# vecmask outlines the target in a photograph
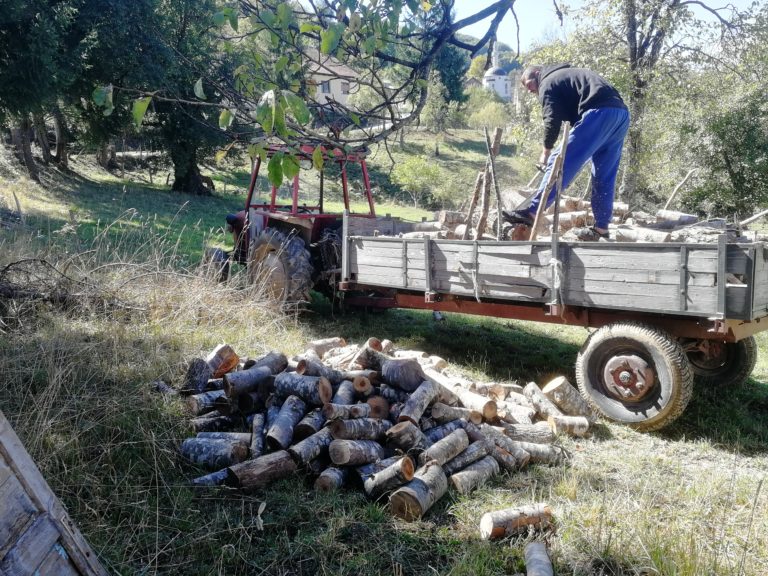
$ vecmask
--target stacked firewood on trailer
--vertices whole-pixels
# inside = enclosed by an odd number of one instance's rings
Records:
[[[503,471],[512,473],[532,464],[558,465],[569,456],[556,441],[559,435],[584,436],[596,417],[566,378],[555,379],[542,388],[531,382],[525,386],[498,383],[477,385],[446,373],[444,359],[419,352],[395,349],[390,341],[371,338],[363,345],[349,345],[340,337],[310,342],[305,353],[290,359],[275,351],[260,358],[242,361],[230,346],[221,345],[206,358],[192,360],[181,388],[193,416],[189,426],[196,435],[181,442],[181,455],[211,472],[192,481],[195,486],[226,485],[249,491],[303,471],[315,477],[315,490],[326,491],[348,486],[361,488],[373,501],[387,498],[393,515],[408,520],[418,519],[451,488],[462,494],[469,493]],[[502,525],[506,534],[550,516],[547,506],[509,515],[500,514],[485,527],[488,537],[497,536]]]

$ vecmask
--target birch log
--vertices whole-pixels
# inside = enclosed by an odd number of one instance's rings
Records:
[[[354,391],[356,397],[366,398],[372,395],[374,391],[374,388],[369,378],[362,376],[356,376],[352,381]]]
[[[382,380],[388,383],[408,392],[412,392],[417,389],[422,382],[427,378],[420,364],[415,359],[407,358],[400,359],[395,358],[382,361],[380,373]]]
[[[401,422],[391,427],[385,434],[388,440],[403,451],[417,454],[425,450],[432,444],[420,429],[411,422]]]
[[[552,443],[555,439],[555,435],[550,425],[545,422],[534,424],[512,424],[501,422],[499,427],[503,428],[505,435],[514,440],[521,441],[544,444]]]
[[[347,468],[328,467],[320,473],[314,484],[315,490],[321,492],[331,492],[340,489],[344,484],[349,474],[349,469]]]
[[[552,563],[547,552],[547,547],[545,542],[530,542],[525,547],[524,554],[526,569],[526,576],[554,576]]]
[[[257,391],[266,398],[268,391],[264,387],[271,382],[273,374],[269,366],[255,366],[249,369],[225,374],[223,378],[223,385],[225,393],[228,398],[234,398],[240,395]]]
[[[323,377],[304,376],[293,373],[288,373],[284,372],[277,375],[275,379],[275,394],[280,397],[284,398],[291,395],[297,396],[307,403],[314,406],[321,406],[329,402],[333,395],[333,390],[329,381]]]
[[[266,418],[264,414],[255,414],[251,423],[251,432],[250,455],[251,459],[260,457],[264,453],[265,433],[265,426]]]
[[[587,418],[593,423],[596,419],[596,415],[584,398],[580,394],[576,388],[564,377],[560,376],[547,383],[542,390],[545,396],[557,406],[558,406],[565,415],[574,416],[583,416]]]
[[[248,446],[245,442],[222,439],[188,438],[183,441],[179,452],[188,460],[210,470],[217,470],[244,461],[248,456]]]
[[[464,428],[467,423],[464,419],[457,419],[435,427],[424,432],[425,435],[429,440],[432,443],[436,442],[444,438],[459,428]]]
[[[272,351],[261,357],[250,361],[246,365],[246,369],[262,367],[268,368],[271,374],[277,374],[285,370],[288,365],[287,357],[281,352]]]
[[[462,470],[453,474],[449,479],[449,484],[461,494],[468,494],[484,484],[492,477],[499,474],[500,470],[499,465],[493,457],[486,456],[481,459],[469,465]]]
[[[525,396],[529,399],[534,408],[540,414],[545,418],[552,416],[561,416],[562,412],[547,398],[541,390],[534,382],[530,382],[525,386],[524,391]]]
[[[405,403],[408,399],[408,393],[386,384],[381,384],[379,388],[379,394],[391,403]]]
[[[326,419],[319,407],[310,411],[295,425],[293,436],[295,441],[297,442],[305,439],[319,431],[326,424]]]
[[[346,346],[347,344],[344,338],[340,337],[331,337],[329,338],[319,339],[308,342],[304,349],[308,350],[312,350],[317,356],[321,358],[329,351],[334,348],[341,348]]]
[[[387,420],[368,418],[362,418],[360,419],[338,420],[333,421],[329,426],[334,439],[365,440],[380,440],[393,425]]]
[[[224,416],[217,412],[204,415],[209,416],[216,413],[216,416],[190,419],[190,426],[193,432],[197,433],[207,431],[230,431],[241,422],[240,418],[233,416]]]
[[[370,407],[367,403],[344,405],[328,403],[323,406],[322,412],[325,418],[329,421],[340,419],[365,418],[370,417]]]
[[[525,451],[530,455],[530,462],[535,463],[555,465],[559,463],[565,456],[565,452],[561,447],[549,444],[538,444],[529,442],[515,441],[511,442],[517,449]]]
[[[346,373],[327,366],[318,359],[312,358],[306,356],[303,358],[304,364],[304,370],[302,375],[309,376],[320,376],[327,379],[334,386],[338,385],[347,378]]]
[[[275,421],[267,432],[266,439],[267,446],[272,450],[283,450],[290,446],[293,439],[294,429],[304,416],[306,412],[306,405],[299,397],[291,395],[285,400]]]
[[[497,416],[498,409],[495,401],[487,397],[483,396],[462,388],[457,387],[453,390],[458,397],[462,405],[466,408],[480,412],[486,421],[494,420]]]
[[[380,396],[372,396],[366,400],[366,404],[370,407],[369,416],[370,418],[384,419],[388,418],[390,411],[390,404],[387,400]]]
[[[195,478],[190,482],[194,486],[218,486],[223,484],[227,476],[227,469],[223,468],[222,470],[218,470],[209,474]]]
[[[382,459],[384,455],[384,448],[377,442],[369,440],[333,440],[329,446],[329,454],[332,462],[338,466],[358,466],[376,461]]]
[[[331,401],[334,404],[355,404],[355,392],[352,381],[348,380],[343,380],[339,385],[339,386]]]
[[[483,418],[482,414],[476,410],[472,410],[468,408],[449,406],[440,402],[435,402],[431,408],[431,414],[433,419],[440,423],[444,423],[456,420],[462,418],[474,424],[478,425],[482,422]]]
[[[447,476],[449,477],[467,466],[489,454],[488,441],[474,441],[458,455],[444,464],[443,468]]]
[[[287,451],[281,450],[250,460],[229,467],[225,483],[229,486],[246,490],[252,490],[264,487],[274,481],[288,476],[294,473],[297,468],[295,462]]]
[[[463,428],[459,428],[444,438],[435,443],[419,455],[419,462],[420,466],[424,466],[431,461],[435,461],[441,466],[459,454],[469,446],[469,438]]]
[[[329,429],[326,427],[311,436],[291,446],[287,450],[299,465],[306,466],[314,459],[327,451],[328,447],[333,440],[332,434]]]
[[[429,380],[424,380],[411,394],[400,413],[399,420],[403,421],[407,420],[415,424],[417,424],[429,405],[436,399],[439,393],[438,385]]]
[[[538,503],[533,505],[505,509],[486,513],[482,517],[480,523],[480,537],[484,540],[507,537],[525,532],[529,527],[536,528],[546,528],[552,520],[552,510],[546,503]]]
[[[590,427],[590,423],[588,419],[582,416],[562,416],[558,417],[551,417],[547,420],[554,434],[565,434],[577,437],[584,437],[588,432]]]
[[[196,438],[201,439],[219,439],[228,440],[232,442],[242,442],[250,446],[251,438],[251,433],[241,432],[217,431],[209,431],[207,432],[201,432],[197,434]]]
[[[432,462],[416,471],[412,480],[394,492],[390,498],[390,507],[394,515],[407,521],[417,520],[423,516],[435,502],[439,500],[447,491],[448,483],[442,467]]]
[[[215,400],[224,395],[223,390],[215,390],[191,395],[186,398],[186,403],[192,413],[197,416],[210,412],[215,411]]]
[[[386,468],[367,477],[364,482],[364,491],[371,499],[376,500],[389,493],[396,488],[412,480],[415,472],[413,460],[409,457],[405,456]]]

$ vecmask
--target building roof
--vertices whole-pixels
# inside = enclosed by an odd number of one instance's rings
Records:
[[[350,67],[331,56],[322,54],[318,51],[306,54],[310,59],[308,71],[311,75],[321,75],[353,79],[358,78],[358,73]]]
[[[497,76],[507,76],[507,74],[502,67],[496,67],[492,68],[485,72],[484,77]]]

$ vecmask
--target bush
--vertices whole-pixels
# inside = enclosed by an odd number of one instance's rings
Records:
[[[495,102],[489,102],[468,116],[468,124],[470,128],[479,129],[487,128],[491,129],[497,127],[505,127],[510,121],[511,116],[505,104]]]
[[[442,171],[438,165],[423,156],[412,156],[398,163],[392,170],[391,180],[405,192],[415,206],[425,207],[433,202],[433,189],[440,180]]]

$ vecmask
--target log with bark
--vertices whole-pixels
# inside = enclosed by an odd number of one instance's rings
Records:
[[[385,434],[388,441],[407,453],[417,455],[427,449],[432,443],[418,427],[409,421],[404,421],[392,426]]]
[[[468,494],[481,486],[494,476],[499,474],[500,470],[499,465],[495,459],[491,456],[486,456],[481,459],[469,465],[460,471],[455,473],[449,477],[449,484],[461,494]]]
[[[316,409],[309,411],[295,427],[293,435],[295,441],[300,441],[318,432],[326,423],[326,419],[320,408],[316,408]]]
[[[239,405],[235,399],[230,399],[225,395],[221,395],[214,400],[214,407],[220,414],[229,416],[236,415],[240,413],[239,409]]]
[[[557,406],[565,415],[572,416],[584,416],[593,422],[597,419],[594,412],[575,387],[564,377],[560,376],[547,383],[542,390],[545,396]]]
[[[256,359],[249,360],[245,365],[243,369],[249,369],[253,367],[264,367],[268,368],[271,374],[277,374],[285,370],[288,365],[288,360],[285,354],[275,351],[271,351],[265,355]]]
[[[297,466],[290,454],[285,449],[228,467],[225,484],[231,487],[247,490],[253,490],[267,486],[271,482],[287,477],[296,472]]]
[[[463,428],[469,423],[465,420],[461,419],[457,419],[435,427],[425,431],[424,433],[431,443],[436,442],[444,438],[459,428]]]
[[[215,410],[215,400],[225,394],[222,390],[215,390],[191,395],[186,398],[186,403],[193,415],[199,416],[211,412]]]
[[[304,364],[304,369],[301,375],[312,376],[321,376],[327,379],[334,386],[338,385],[344,380],[349,378],[346,372],[332,368],[324,364],[318,359],[309,358],[305,356],[302,360]]]
[[[230,431],[237,426],[241,424],[242,418],[235,416],[226,416],[222,415],[217,412],[207,413],[204,417],[189,419],[191,430],[195,433],[210,431]]]
[[[372,418],[384,419],[388,418],[390,411],[390,404],[387,400],[380,396],[372,396],[366,400],[366,404],[370,407],[369,416]]]
[[[389,493],[396,488],[412,480],[415,472],[414,463],[410,457],[404,456],[387,467],[368,476],[364,481],[364,491],[371,499],[376,500]]]
[[[403,421],[407,420],[417,424],[429,405],[439,396],[439,386],[430,380],[424,380],[411,394],[400,413],[398,420]]]
[[[388,420],[369,418],[359,418],[361,419],[337,420],[333,421],[329,426],[334,439],[363,440],[379,440],[383,438],[392,425]]]
[[[513,440],[544,444],[548,444],[553,442],[555,438],[555,434],[549,424],[544,422],[533,424],[510,424],[502,421],[499,426],[503,429],[506,436]]]
[[[550,444],[539,444],[530,442],[516,441],[512,440],[512,444],[516,449],[525,451],[529,454],[531,463],[536,463],[554,465],[559,464],[567,455],[565,451],[562,447]]]
[[[294,428],[302,419],[306,413],[306,405],[299,397],[291,395],[287,397],[281,407],[276,419],[267,432],[266,437],[266,443],[270,450],[283,450],[290,446],[293,440]]]
[[[489,442],[484,441],[474,441],[467,446],[462,452],[444,464],[443,468],[447,476],[450,476],[466,467],[476,461],[488,455],[489,455]]]
[[[526,576],[554,576],[553,567],[547,551],[547,545],[543,542],[530,542],[525,547],[524,554],[526,569]]]
[[[336,404],[347,405],[355,403],[355,391],[352,380],[343,380],[339,385],[339,386],[330,403]]]
[[[328,449],[331,460],[336,466],[358,466],[380,460],[384,457],[384,449],[378,442],[370,440],[333,440],[330,444]]]
[[[530,382],[525,386],[524,391],[525,396],[529,399],[535,410],[545,418],[552,416],[561,416],[562,412],[547,398],[541,390],[534,382]]]
[[[329,446],[333,440],[333,436],[327,426],[311,436],[291,446],[287,450],[299,465],[306,466],[314,459],[327,452]]]
[[[251,459],[260,457],[264,453],[265,435],[265,426],[266,418],[264,414],[255,414],[251,422],[251,431],[250,454]]]
[[[240,358],[229,344],[221,344],[214,349],[205,359],[213,374],[212,378],[220,378],[225,374],[235,369],[238,365]]]
[[[320,339],[308,342],[304,349],[308,350],[312,350],[318,357],[322,358],[329,350],[336,348],[341,348],[347,346],[345,339],[341,337],[332,337],[328,338]]]
[[[314,406],[321,406],[329,402],[333,395],[333,389],[331,384],[326,378],[322,377],[304,376],[293,373],[284,373],[277,374],[274,382],[275,394],[279,397],[286,397],[292,395],[297,396],[307,403]]]
[[[418,361],[411,358],[394,358],[385,360],[381,363],[380,374],[382,380],[407,392],[414,392],[427,377]]]
[[[328,467],[320,473],[314,484],[315,490],[321,492],[330,492],[338,490],[342,488],[349,474],[349,468]]]
[[[210,470],[217,470],[244,461],[248,456],[249,448],[247,443],[240,441],[234,441],[225,439],[205,438],[187,438],[182,443],[179,453],[188,460]]]
[[[477,428],[487,439],[497,446],[511,455],[515,459],[518,469],[526,466],[530,460],[530,454],[520,446],[520,443],[514,441],[507,437],[503,430],[494,427],[487,424],[483,424]]]
[[[433,419],[439,423],[444,423],[456,420],[462,418],[474,424],[479,425],[483,420],[483,415],[479,412],[468,408],[449,406],[440,402],[435,402],[431,408],[431,414]]]
[[[457,387],[453,390],[458,397],[462,405],[466,408],[480,412],[484,420],[489,421],[493,420],[497,417],[498,409],[495,401],[487,397],[483,396],[462,388]]]
[[[327,403],[322,408],[322,413],[328,421],[332,421],[340,419],[366,418],[370,417],[371,408],[367,403],[349,404],[339,404]]]
[[[409,521],[418,520],[447,492],[448,482],[442,467],[434,462],[430,462],[416,471],[412,480],[395,491],[390,497],[390,508],[394,516]]]
[[[187,371],[180,389],[180,393],[191,394],[198,394],[205,391],[208,380],[213,377],[213,372],[207,362],[201,358],[197,358],[190,361]]]
[[[636,242],[641,243],[645,242],[654,243],[663,243],[671,241],[671,235],[669,231],[659,230],[648,228],[633,227],[622,225],[613,230],[616,241],[623,242]]]
[[[542,529],[550,525],[552,518],[551,508],[544,502],[531,505],[505,509],[486,513],[482,517],[480,523],[480,537],[484,540],[500,538],[521,534],[529,529]]]
[[[558,417],[549,417],[548,423],[554,434],[565,434],[577,437],[583,437],[589,432],[590,424],[589,420],[585,417],[581,416],[562,416]]]
[[[498,418],[508,423],[515,424],[532,424],[536,414],[536,410],[525,406],[521,406],[513,403],[504,402],[502,403],[498,403]]]
[[[465,450],[469,444],[469,440],[467,434],[463,428],[459,428],[444,438],[436,442],[419,455],[418,460],[421,467],[432,461],[436,461],[441,466],[455,457]]]
[[[212,431],[198,433],[196,437],[202,439],[222,439],[237,442],[243,442],[249,446],[251,442],[251,433],[247,432]]]
[[[223,468],[222,470],[215,471],[203,476],[198,477],[192,480],[191,485],[201,487],[220,486],[225,482],[227,475],[227,469]]]
[[[456,406],[460,405],[460,401],[454,390],[457,383],[455,380],[431,368],[424,368],[424,372],[428,378],[440,386],[440,393],[438,397],[438,401],[449,406]]]
[[[257,392],[265,399],[269,394],[273,378],[273,372],[269,366],[254,366],[245,370],[227,373],[223,377],[223,386],[225,394],[229,398],[235,398],[240,395],[253,392]]]
[[[379,388],[379,394],[391,403],[405,403],[409,397],[407,392],[386,384],[381,384]]]

